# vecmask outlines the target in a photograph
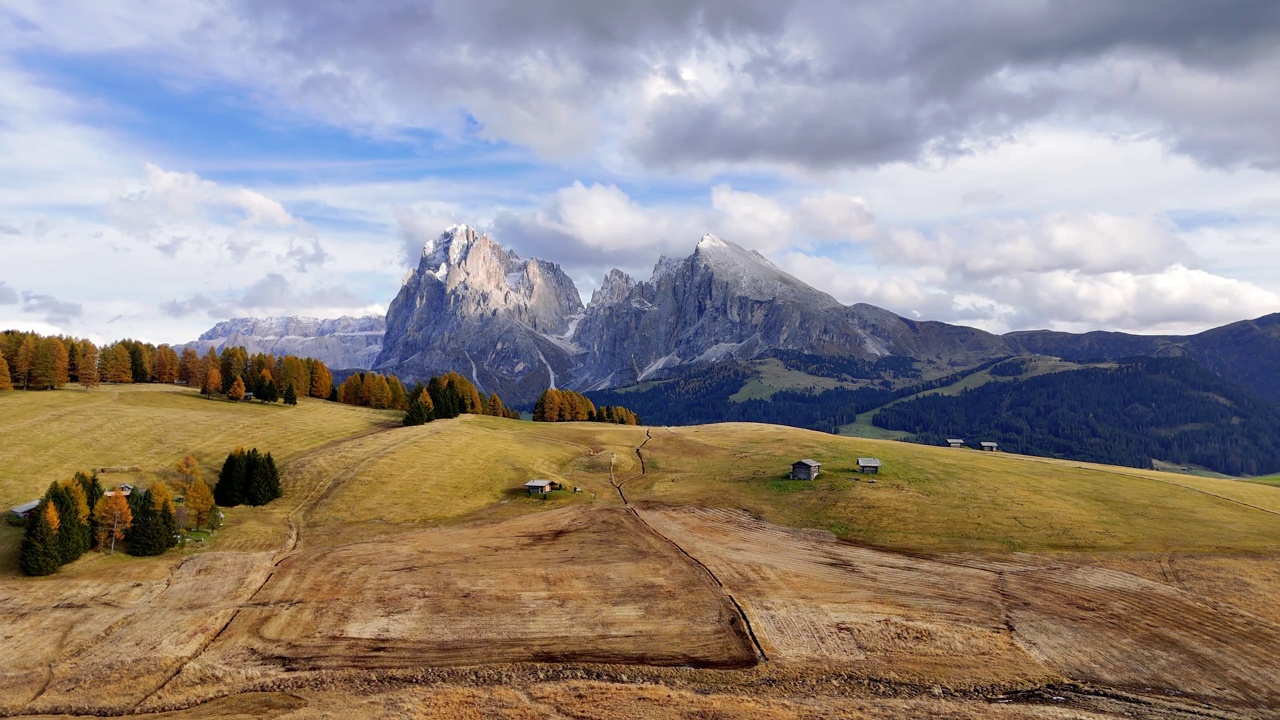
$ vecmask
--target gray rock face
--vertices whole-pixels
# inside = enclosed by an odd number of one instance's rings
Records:
[[[530,402],[550,384],[584,391],[612,387],[650,378],[679,365],[732,358],[753,359],[776,349],[871,358],[893,354],[978,362],[1006,349],[1000,338],[980,331],[937,323],[916,323],[870,305],[847,306],[789,275],[758,254],[708,234],[688,259],[661,259],[649,280],[640,282],[617,270],[610,272],[585,309],[572,282],[553,263],[522,259],[466,226],[454,226],[425,246],[419,266],[408,278],[387,314],[387,339],[375,367],[413,381],[454,369],[476,378],[482,390],[499,392],[507,402]]]
[[[418,267],[409,275],[388,310],[386,342],[376,363],[377,370],[394,373],[407,383],[454,370],[472,377],[482,391],[499,393],[507,402],[528,402],[549,385],[557,385],[571,369],[574,349],[568,337],[584,308],[576,287],[557,265],[537,259],[523,259],[465,225],[449,227],[440,237],[426,244]]]
[[[277,356],[290,355],[315,358],[335,369],[369,369],[381,351],[386,321],[380,317],[344,317],[333,319],[320,319],[305,317],[237,318],[219,323],[188,345],[202,353],[212,346],[217,352],[228,346],[244,346],[249,353],[264,353]]]
[[[644,380],[672,367],[695,362],[755,358],[776,349],[867,358],[896,355],[953,360],[991,357],[1005,346],[998,337],[976,330],[937,323],[916,323],[871,305],[848,306],[790,276],[759,254],[708,234],[687,260],[660,259],[650,280],[638,283],[615,269],[597,291],[573,337],[580,350],[571,384],[582,389],[602,389]]]

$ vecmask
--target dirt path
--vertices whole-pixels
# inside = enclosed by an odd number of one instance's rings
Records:
[[[617,490],[624,505],[647,530],[686,557],[723,591],[736,610],[753,644],[761,662],[768,663],[768,658],[757,636],[753,626],[743,607],[709,567],[678,544],[651,525],[630,503],[626,496],[623,487],[627,483],[647,475],[647,466],[642,449],[653,439],[651,429],[646,429],[646,440],[634,450],[640,461],[640,472],[619,481],[614,480],[611,467],[611,481]]]
[[[133,704],[133,711],[137,712],[145,703],[163,691],[182,671],[187,665],[197,658],[223,635],[240,614],[243,607],[252,604],[255,598],[259,596],[275,576],[276,570],[285,559],[298,552],[301,545],[306,514],[327,494],[343,482],[353,477],[371,461],[370,456],[362,453],[349,462],[340,465],[313,486],[298,502],[286,517],[289,530],[284,542],[272,558],[272,568],[261,582],[229,617],[226,622],[193,653],[180,661],[171,673],[156,687]],[[350,436],[325,443],[311,450],[305,455],[286,464],[282,469],[286,473],[297,471],[297,466],[337,448],[394,430],[398,426],[380,426]],[[406,434],[385,448],[392,449],[416,439],[416,435]]]

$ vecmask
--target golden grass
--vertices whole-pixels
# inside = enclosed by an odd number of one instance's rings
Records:
[[[403,440],[367,461],[356,475],[343,483],[307,519],[317,524],[365,522],[434,524],[473,516],[482,511],[501,516],[591,502],[614,503],[618,497],[608,478],[611,460],[619,478],[639,472],[634,448],[645,440],[644,429],[586,423],[540,424],[489,417],[465,416],[395,432]],[[540,477],[561,483],[567,488],[546,498],[527,496],[523,483]],[[572,493],[574,486],[583,487],[583,493]]]
[[[173,465],[188,452],[196,456],[208,481],[212,482],[225,455],[237,445],[256,446],[285,462],[323,443],[399,421],[399,413],[355,408],[313,399],[302,399],[297,407],[211,400],[188,388],[162,385],[102,386],[92,391],[73,389],[49,392],[13,392],[0,395],[0,501],[5,508],[40,496],[49,483],[93,467],[141,467],[143,479]],[[119,482],[139,476],[106,475],[102,480]]]
[[[879,546],[923,551],[1182,550],[1272,550],[1280,540],[1279,518],[1265,510],[1280,511],[1280,490],[1263,485],[1011,455],[931,447],[899,442],[847,438],[776,426],[745,424],[726,424],[656,431],[646,450],[653,472],[628,492],[636,497],[670,503],[746,509],[782,526],[825,528],[846,539]],[[822,478],[812,483],[784,481],[791,461],[810,456],[824,463]],[[874,484],[856,473],[857,457],[879,456],[886,465]]]

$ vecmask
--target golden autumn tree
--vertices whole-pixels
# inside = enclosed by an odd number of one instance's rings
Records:
[[[199,355],[194,348],[185,347],[179,358],[177,379],[189,386],[201,385],[205,377],[203,364]]]
[[[178,475],[178,482],[183,490],[184,495],[187,493],[195,482],[201,479],[201,471],[197,460],[191,455],[186,455],[176,463],[175,470]]]
[[[37,349],[36,338],[34,334],[28,334],[22,341],[17,350],[12,368],[12,373],[17,383],[21,385],[24,390],[30,386],[32,367],[36,357]]]
[[[241,376],[237,375],[231,385],[227,392],[227,398],[233,401],[238,401],[243,400],[246,391],[245,384]]]
[[[184,504],[195,524],[195,529],[199,530],[201,525],[206,524],[214,507],[214,497],[207,484],[202,479],[198,478],[192,482],[185,495]]]
[[[0,352],[0,391],[11,391],[13,387],[8,364],[2,352]]]
[[[220,370],[217,364],[212,364],[208,366],[201,392],[201,394],[209,396],[220,394],[222,389],[222,379]]]
[[[96,539],[100,549],[109,547],[110,551],[114,554],[115,543],[123,539],[127,530],[132,527],[132,514],[126,498],[118,486],[115,490],[99,499],[95,505],[93,513],[96,523]]]
[[[97,388],[100,383],[99,360],[99,350],[93,343],[87,340],[80,341],[78,371],[78,383],[87,389]]]

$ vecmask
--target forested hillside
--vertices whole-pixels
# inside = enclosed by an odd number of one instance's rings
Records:
[[[1142,358],[1123,361],[1116,368],[1095,368],[1040,376],[1016,383],[992,383],[952,396],[934,395],[900,403],[877,412],[873,421],[878,427],[915,433],[915,442],[943,445],[948,437],[998,441],[1004,450],[1035,455],[1077,459],[1148,468],[1154,458],[1185,465],[1196,465],[1232,475],[1260,475],[1280,471],[1280,410],[1186,358]]]
[[[1004,359],[999,358],[973,368],[937,379],[896,387],[890,381],[857,388],[836,388],[815,392],[804,390],[778,390],[768,399],[735,400],[731,399],[757,373],[749,363],[729,361],[682,370],[672,378],[622,389],[586,393],[596,405],[626,405],[651,425],[687,425],[730,421],[772,423],[835,433],[842,425],[853,422],[858,414],[872,410],[893,400],[951,384],[972,373],[979,372]],[[896,378],[919,378],[907,358],[889,357],[870,363],[853,358],[826,357],[794,353],[777,353],[777,357],[790,368],[818,374],[821,369],[843,379]]]

